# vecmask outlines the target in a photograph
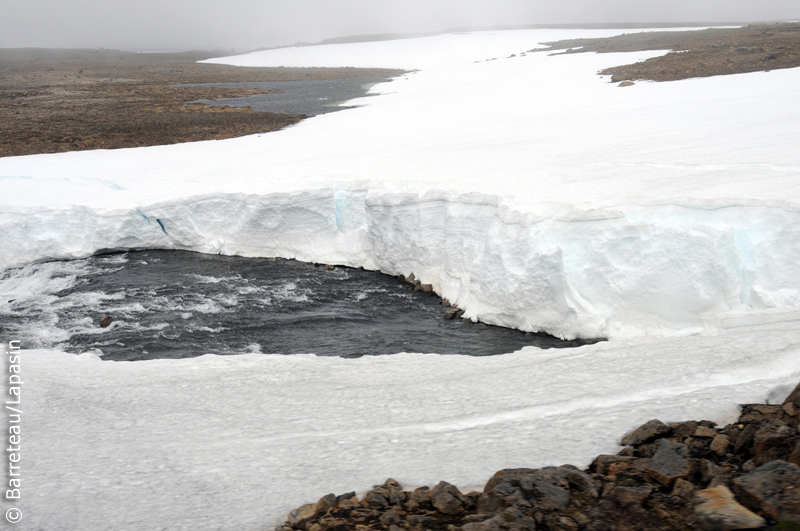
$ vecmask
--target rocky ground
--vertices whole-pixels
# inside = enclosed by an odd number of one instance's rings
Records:
[[[665,55],[634,64],[614,67],[600,71],[599,75],[610,75],[613,82],[644,80],[665,81],[798,67],[800,63],[800,23],[783,23],[779,24],[759,24],[736,28],[715,28],[697,31],[632,33],[609,38],[564,40],[547,43],[551,50],[567,50],[559,53],[580,53],[591,52],[604,53],[655,50],[672,50]]]
[[[181,142],[228,138],[277,130],[298,122],[306,116],[283,113],[252,112],[249,108],[240,109],[187,103],[195,100],[245,96],[269,91],[250,89],[230,89],[210,87],[174,87],[173,84],[308,80],[395,76],[397,71],[377,69],[331,68],[249,68],[196,63],[221,53],[199,52],[145,54],[103,50],[0,49],[0,156],[9,156],[70,151],[160,145]]]
[[[537,469],[508,469],[497,472],[480,492],[461,493],[456,487],[445,482],[407,492],[392,478],[358,498],[354,492],[338,495],[330,494],[292,511],[279,531],[409,530],[476,531],[559,531],[708,530],[761,529],[800,530],[800,384],[781,405],[745,404],[737,422],[720,428],[710,421],[691,421],[666,424],[654,419],[621,438],[622,450],[616,455],[599,455],[586,471],[570,465]]]

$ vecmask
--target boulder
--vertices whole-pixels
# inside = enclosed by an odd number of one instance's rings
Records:
[[[695,437],[702,437],[713,438],[717,436],[717,431],[713,428],[708,427],[704,426],[698,426],[695,431],[693,435]]]
[[[464,511],[464,504],[467,500],[465,496],[453,485],[441,480],[430,492],[430,498],[435,509],[440,512],[447,515],[455,515]]]
[[[621,441],[621,445],[626,446],[638,446],[654,440],[658,438],[666,436],[671,432],[671,428],[657,419],[653,419],[642,425],[624,436]]]
[[[792,463],[780,460],[775,460],[761,466],[752,472],[734,480],[734,485],[742,503],[753,511],[777,521],[788,521],[800,523],[800,467]]]
[[[306,524],[316,517],[318,515],[317,508],[318,503],[310,503],[301,506],[291,511],[288,516],[288,523],[292,528],[299,529],[304,529]]]
[[[723,485],[699,491],[696,495],[696,500],[698,504],[695,508],[696,519],[701,529],[708,531],[729,531],[741,529],[751,529],[763,527],[767,524],[764,519],[738,503],[729,489]]]
[[[725,456],[730,446],[730,440],[728,436],[724,434],[719,434],[714,437],[710,446],[710,450],[716,454],[720,456]]]
[[[101,328],[107,328],[113,322],[113,318],[109,316],[106,316],[101,319],[99,323]]]
[[[656,453],[650,462],[645,466],[644,470],[654,479],[663,485],[668,487],[672,486],[676,479],[681,478],[686,478],[689,474],[691,470],[690,463],[686,457],[687,450],[685,445],[672,442],[666,439],[659,440],[659,447]]]
[[[523,507],[532,507],[540,511],[563,511],[569,504],[572,498],[572,493],[581,497],[598,497],[597,483],[592,477],[572,466],[567,465],[559,467],[547,467],[540,469],[504,469],[494,475],[484,488],[484,493],[478,501],[478,511],[490,514],[496,513],[506,507],[516,505]]]
[[[767,424],[757,431],[754,436],[752,442],[752,451],[753,459],[756,465],[762,465],[770,461],[778,459],[786,459],[800,439],[797,430],[774,421]]]

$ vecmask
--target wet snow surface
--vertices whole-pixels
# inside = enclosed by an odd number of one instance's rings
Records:
[[[544,41],[619,34],[612,30],[521,30],[471,33],[394,41],[279,49],[214,60],[244,66],[371,66],[417,70],[374,87],[347,112],[322,114],[279,132],[234,139],[135,149],[0,158],[0,267],[43,267],[55,260],[83,260],[100,251],[157,248],[324,263],[415,276],[464,310],[467,318],[565,338],[607,336],[610,341],[574,348],[544,350],[532,347],[497,356],[448,356],[414,353],[348,359],[334,356],[258,354],[244,346],[242,354],[122,363],[54,349],[23,350],[23,484],[19,530],[257,530],[278,523],[289,510],[327,494],[367,489],[391,476],[410,487],[446,480],[466,490],[481,486],[497,469],[588,463],[596,454],[616,452],[620,436],[648,419],[733,421],[740,403],[781,400],[800,379],[800,139],[799,68],[620,88],[595,75],[601,69],[652,57],[662,52],[557,55],[525,53]],[[48,319],[70,281],[67,274],[21,279],[9,299],[41,299],[43,324],[19,340],[70,340],[69,311],[56,322]],[[183,300],[192,321],[216,318],[199,307],[226,309],[232,290],[215,301]],[[123,305],[113,288],[84,292],[84,305]],[[137,321],[123,315],[117,327],[132,326]],[[6,299],[1,312],[17,311]],[[96,329],[97,314],[83,327]]]
[[[282,259],[232,257],[176,251],[153,250],[92,257],[84,260],[38,264],[0,272],[0,335],[23,338],[22,348],[60,348],[73,353],[92,351],[111,361],[193,357],[205,354],[238,354],[245,352],[289,354],[302,353],[351,357],[409,352],[479,355],[503,354],[531,345],[543,348],[577,346],[582,341],[564,341],[542,334],[537,335],[460,319],[443,320],[446,308],[438,296],[414,290],[412,285],[375,272],[348,268],[329,270],[317,265]],[[115,319],[108,328],[100,327],[99,320],[107,315]]]

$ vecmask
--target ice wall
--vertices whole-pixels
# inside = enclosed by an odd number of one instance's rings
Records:
[[[0,213],[0,246],[17,252],[3,255],[2,268],[45,259],[81,258],[100,251],[140,248],[177,248],[209,253],[280,257],[377,269],[389,274],[414,275],[444,297],[466,310],[465,317],[528,331],[544,331],[562,338],[717,333],[725,327],[796,318],[800,308],[800,212],[784,205],[694,205],[628,206],[611,209],[581,210],[569,205],[543,204],[523,213],[506,205],[501,198],[482,194],[430,191],[422,195],[343,186],[291,193],[258,195],[236,194],[198,196],[182,201],[170,201],[123,211],[97,212],[87,207]]]

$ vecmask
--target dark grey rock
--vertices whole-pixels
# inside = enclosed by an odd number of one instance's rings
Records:
[[[658,438],[667,436],[671,431],[670,427],[657,419],[653,419],[637,428],[623,437],[621,441],[621,445],[626,446],[638,446],[654,440]]]
[[[463,512],[464,508],[464,504],[467,500],[465,496],[454,486],[446,482],[442,481],[435,486],[430,492],[430,496],[434,507],[437,511],[447,515],[454,515]]]
[[[735,479],[733,483],[742,504],[757,513],[777,521],[788,521],[800,523],[800,466],[779,459],[765,464],[750,473]]]
[[[686,457],[687,450],[685,445],[672,442],[666,439],[660,439],[657,452],[649,463],[644,469],[653,479],[670,488],[677,478],[686,478],[689,474],[691,470],[690,463]]]

